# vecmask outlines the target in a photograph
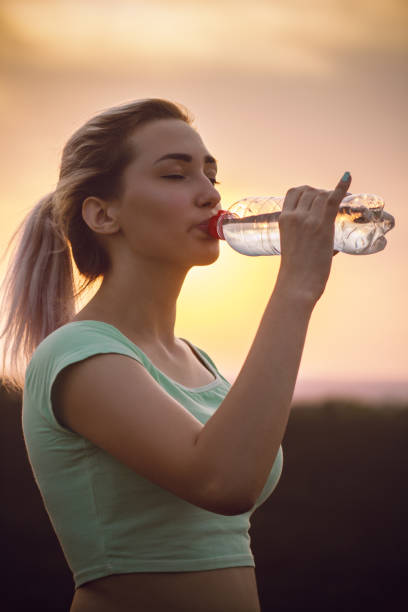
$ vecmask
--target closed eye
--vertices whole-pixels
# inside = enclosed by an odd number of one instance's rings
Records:
[[[182,179],[186,178],[182,175],[178,175],[174,174],[176,175],[167,175],[162,177],[162,178],[175,179]],[[215,178],[209,177],[208,178],[213,185],[218,184],[220,184]]]

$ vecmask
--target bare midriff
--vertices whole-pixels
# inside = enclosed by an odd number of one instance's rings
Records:
[[[234,567],[213,570],[175,573],[136,573],[111,575],[87,583],[76,589],[70,612],[260,612],[254,567]]]

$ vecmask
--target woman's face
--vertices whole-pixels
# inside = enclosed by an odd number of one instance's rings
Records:
[[[197,226],[212,217],[219,207],[220,195],[214,186],[217,170],[216,163],[195,130],[183,121],[174,119],[161,119],[137,129],[131,140],[135,148],[135,159],[126,168],[123,175],[123,189],[118,208],[121,233],[130,252],[148,259],[162,260],[186,267],[209,264],[216,260],[219,254],[219,242]]]

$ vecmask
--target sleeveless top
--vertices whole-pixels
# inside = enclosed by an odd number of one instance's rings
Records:
[[[101,321],[77,321],[62,326],[43,340],[36,350],[27,368],[23,398],[22,424],[25,442],[31,466],[46,509],[72,573],[76,587],[95,579],[112,574],[140,572],[182,572],[255,565],[250,546],[250,515],[271,494],[279,479],[282,468],[282,451],[281,447],[264,488],[252,511],[240,515],[226,516],[211,512],[196,506],[163,489],[137,473],[91,442],[61,425],[54,415],[51,399],[52,387],[59,373],[67,366],[98,354],[111,353],[125,355],[139,362],[167,393],[204,424],[219,406],[229,391],[230,385],[204,351],[188,343],[214,375],[214,381],[197,388],[189,388],[173,380],[155,367],[144,353],[115,327]]]

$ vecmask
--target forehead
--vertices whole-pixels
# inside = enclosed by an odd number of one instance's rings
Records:
[[[202,158],[209,153],[200,136],[192,127],[182,120],[174,119],[160,119],[138,128],[132,136],[130,140],[134,144],[137,156],[136,159],[142,162],[153,163],[162,156],[174,152],[181,152],[189,154],[195,157]]]

